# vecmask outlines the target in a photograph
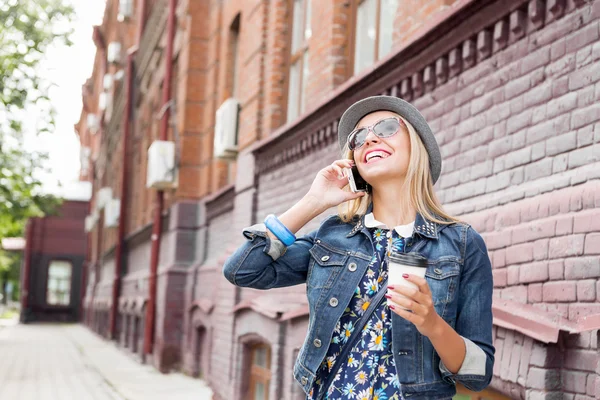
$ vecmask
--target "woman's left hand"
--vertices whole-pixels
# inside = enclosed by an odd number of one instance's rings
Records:
[[[405,275],[404,279],[417,285],[418,289],[401,286],[388,285],[388,291],[385,296],[388,298],[388,305],[393,312],[414,324],[418,331],[423,335],[429,337],[435,334],[439,330],[441,319],[435,310],[431,292],[426,280],[420,277],[412,275]],[[400,294],[406,296],[406,299],[398,295]],[[405,308],[411,311],[407,311],[403,308]]]

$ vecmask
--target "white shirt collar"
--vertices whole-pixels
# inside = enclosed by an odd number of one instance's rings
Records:
[[[374,228],[389,229],[386,224],[379,221],[374,218],[373,213],[365,214],[364,221],[364,225],[368,228]],[[406,238],[411,237],[414,231],[414,227],[415,221],[405,225],[400,225],[393,228],[401,237]]]

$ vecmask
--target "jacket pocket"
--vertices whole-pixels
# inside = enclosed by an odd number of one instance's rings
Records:
[[[450,307],[455,301],[456,294],[458,286],[460,271],[460,265],[457,261],[450,259],[441,259],[434,262],[429,262],[426,274],[427,281],[431,291],[436,311],[443,318],[448,321],[452,319],[455,314],[449,310],[456,307]]]
[[[331,288],[337,277],[341,272],[349,257],[348,253],[342,250],[336,249],[324,243],[320,240],[317,240],[314,246],[309,250],[311,257],[307,279],[307,284],[309,288],[318,289]]]

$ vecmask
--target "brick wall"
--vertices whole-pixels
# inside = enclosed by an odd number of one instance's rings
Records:
[[[348,38],[344,36],[351,20],[350,1],[330,0],[312,3],[313,34],[309,43],[309,107],[296,123],[286,124],[287,37],[290,12],[287,1],[202,2],[178,1],[174,95],[178,102],[175,116],[181,147],[180,187],[168,197],[168,213],[173,216],[162,238],[155,365],[181,368],[191,374],[197,369],[195,357],[197,328],[205,328],[210,350],[201,355],[202,363],[209,362],[205,377],[215,392],[215,399],[238,398],[244,378],[245,346],[261,340],[271,345],[274,363],[271,398],[303,398],[291,375],[294,356],[306,333],[307,317],[303,314],[282,322],[246,306],[233,312],[234,307],[267,294],[261,291],[235,288],[222,277],[221,268],[225,257],[242,241],[241,228],[263,220],[268,213],[282,214],[307,191],[317,171],[339,157],[335,132],[336,121],[347,105],[362,97],[379,93],[398,95],[412,102],[426,115],[441,147],[445,164],[436,190],[448,210],[472,224],[485,238],[493,265],[495,297],[537,307],[543,312],[575,319],[587,313],[599,313],[600,227],[595,222],[599,216],[600,113],[599,36],[600,7],[598,2],[573,1],[400,1],[394,44],[402,53],[391,54],[371,71],[349,81]],[[599,380],[593,360],[597,355],[597,331],[570,334],[561,331],[558,343],[543,344],[518,331],[496,327],[494,333],[497,355],[493,388],[515,398],[590,398],[598,395]],[[133,138],[130,204],[128,266],[121,297],[142,306],[147,292],[150,239],[136,240],[152,221],[154,191],[145,190],[146,150],[158,133],[158,111],[164,64],[158,52],[140,79]],[[230,165],[212,158],[214,113],[231,91],[230,26],[240,15],[240,157]],[[207,218],[211,208],[226,200],[226,192],[216,192],[235,182],[233,209]],[[303,295],[305,286],[269,291],[269,295]],[[270,138],[255,156],[246,149],[258,140]],[[303,228],[300,235],[314,229],[333,208]],[[110,295],[110,286],[96,286],[96,297]],[[433,23],[439,23],[443,33],[427,33]],[[110,233],[102,233],[105,251],[110,248]],[[103,282],[108,280],[107,265],[99,272]]]
[[[494,265],[495,297],[531,304],[546,311],[572,319],[599,312],[597,294],[597,220],[598,176],[600,116],[596,111],[599,75],[595,74],[599,60],[594,51],[597,46],[599,9],[596,4],[577,8],[570,2],[561,10],[551,3],[532,2],[525,4],[462,43],[447,54],[391,89],[403,93],[426,115],[438,137],[444,157],[444,169],[437,190],[449,210],[471,223],[485,236]],[[597,344],[576,335],[565,335],[568,342],[583,342],[581,350],[570,344],[563,349],[558,361],[539,363],[537,354],[558,352],[556,345],[542,345],[519,333],[498,329],[496,341],[499,348],[494,387],[515,397],[540,398],[562,392],[567,396],[595,396]],[[282,213],[307,190],[316,172],[336,157],[336,143],[288,156],[287,162],[259,176],[257,200],[257,222],[270,212]],[[582,337],[596,336],[596,331],[581,333]],[[297,179],[292,178],[299,169],[303,172]]]
[[[28,274],[28,287],[23,287],[22,291],[27,297],[20,320],[25,323],[39,321],[70,322],[77,321],[80,317],[80,300],[85,289],[82,285],[82,276],[87,242],[81,235],[88,206],[88,202],[65,199],[63,203],[58,207],[56,214],[40,218],[32,218],[28,221],[26,236],[28,241],[25,251],[24,259],[30,260],[26,265],[29,271],[22,274]],[[49,267],[53,260],[63,260],[71,263],[70,301],[66,306],[58,308],[54,305],[47,304],[48,282]]]

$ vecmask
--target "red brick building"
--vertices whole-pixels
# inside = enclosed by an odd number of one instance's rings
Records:
[[[242,241],[241,228],[263,220],[268,213],[282,213],[305,193],[318,170],[338,157],[336,126],[343,111],[357,99],[374,94],[396,95],[411,101],[425,114],[439,142],[445,163],[436,189],[447,209],[473,225],[485,238],[494,267],[495,377],[485,398],[578,399],[600,398],[597,342],[600,313],[600,2],[580,0],[311,0],[198,1],[194,0],[108,0],[103,23],[93,33],[98,48],[93,75],[83,89],[84,109],[76,128],[90,158],[86,172],[95,185],[89,222],[89,278],[85,296],[85,319],[90,327],[161,370],[179,369],[206,379],[219,399],[255,398],[304,399],[290,372],[307,329],[308,309],[303,286],[264,292],[233,287],[222,276],[223,261]],[[301,233],[318,226],[315,219]]]
[[[22,323],[37,322],[75,322],[81,319],[81,305],[85,276],[86,238],[81,234],[84,230],[84,223],[88,210],[89,187],[82,181],[83,191],[83,197],[81,194],[66,197],[55,215],[37,218],[30,218],[27,223],[25,233],[25,244],[21,268],[21,308],[20,319]]]

